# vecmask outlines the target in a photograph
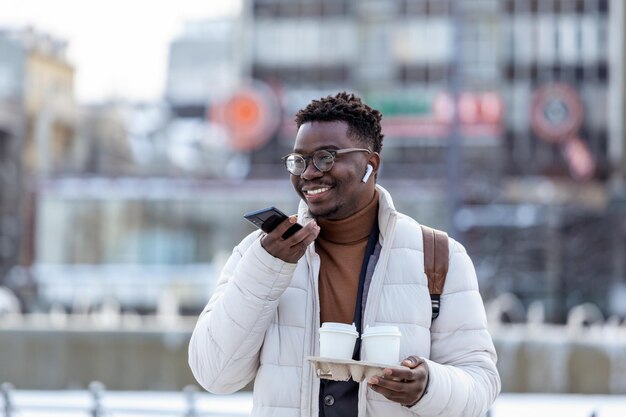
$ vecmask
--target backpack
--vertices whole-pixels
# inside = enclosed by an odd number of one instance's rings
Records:
[[[424,271],[427,276],[432,308],[432,320],[437,319],[440,309],[440,299],[448,272],[449,254],[448,236],[445,232],[421,225],[423,237],[424,259]]]

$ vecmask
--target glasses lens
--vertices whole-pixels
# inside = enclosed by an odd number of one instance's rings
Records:
[[[306,163],[303,157],[299,155],[295,154],[290,154],[285,159],[285,164],[287,169],[291,174],[296,175],[300,175],[305,171],[306,167]]]
[[[329,152],[325,150],[319,150],[313,154],[314,165],[321,171],[325,172],[330,170],[333,166],[334,162],[334,155]]]

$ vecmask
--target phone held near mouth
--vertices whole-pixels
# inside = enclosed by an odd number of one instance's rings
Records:
[[[262,209],[244,214],[244,218],[260,229],[269,234],[279,224],[289,217],[275,207],[267,207]],[[295,223],[283,233],[282,238],[286,239],[302,228],[302,225]]]

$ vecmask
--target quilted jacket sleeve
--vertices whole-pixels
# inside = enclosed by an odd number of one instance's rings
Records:
[[[242,241],[233,251],[222,272],[215,290],[199,318],[192,335],[189,347],[189,364],[196,379],[207,390],[214,393],[232,393],[242,388],[255,377],[259,364],[259,355],[266,331],[273,319],[279,298],[290,283],[296,264],[287,263],[268,254],[260,244],[259,233],[255,232]]]
[[[484,416],[500,391],[501,383],[496,367],[497,356],[491,337],[488,332],[484,306],[480,295],[475,271],[472,263],[464,248],[457,242],[450,240],[450,258],[449,271],[441,301],[441,311],[439,317],[434,320],[431,330],[431,358],[427,360],[429,369],[429,381],[426,393],[422,398],[411,410],[420,416],[452,416],[475,417]]]

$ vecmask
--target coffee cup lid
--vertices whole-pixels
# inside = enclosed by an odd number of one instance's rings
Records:
[[[401,337],[401,332],[397,326],[367,326],[363,333],[362,337],[375,336],[396,336]]]
[[[350,324],[341,323],[333,322],[326,322],[321,325],[320,332],[336,332],[353,334],[358,336],[358,331],[357,333],[356,327],[354,323]]]

